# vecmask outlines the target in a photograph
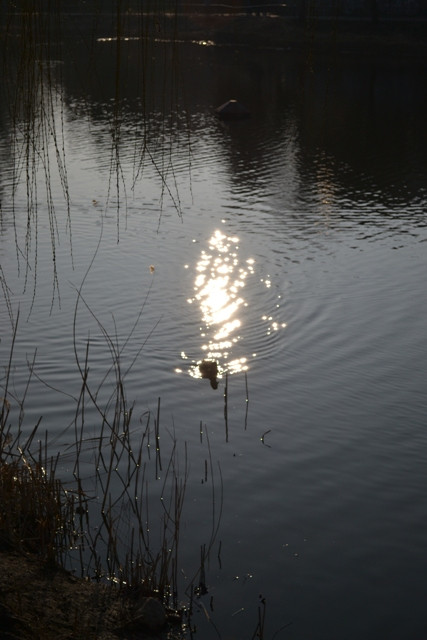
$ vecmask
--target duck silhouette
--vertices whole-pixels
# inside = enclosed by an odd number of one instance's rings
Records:
[[[218,369],[216,361],[207,360],[203,360],[199,365],[199,369],[202,378],[209,379],[212,388],[217,390],[218,384],[217,378],[218,374]]]

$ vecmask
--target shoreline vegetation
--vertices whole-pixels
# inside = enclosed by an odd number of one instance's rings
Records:
[[[186,443],[177,443],[174,428],[160,427],[160,397],[155,411],[146,410],[138,416],[127,399],[125,380],[137,357],[125,368],[123,350],[133,335],[136,323],[122,343],[116,334],[110,336],[83,299],[81,286],[76,303],[73,330],[75,360],[81,387],[74,399],[76,412],[64,430],[71,438],[58,452],[40,427],[42,416],[29,433],[23,426],[27,391],[35,372],[35,357],[29,364],[28,380],[22,396],[18,395],[14,382],[14,349],[18,333],[19,311],[14,321],[14,332],[1,383],[0,412],[0,639],[11,640],[170,640],[182,640],[192,633],[193,612],[199,609],[197,598],[207,592],[204,569],[217,537],[222,511],[222,482],[216,499],[216,478],[209,440],[200,423],[200,442],[206,446],[205,483],[209,483],[210,504],[206,530],[207,542],[194,551],[194,562],[190,561],[189,574],[180,578],[179,559],[181,519],[189,476]],[[107,373],[98,376],[90,370],[92,342],[81,343],[77,337],[79,303],[84,305],[98,325],[111,359]]]
[[[178,598],[176,569],[180,518],[186,483],[175,468],[177,457],[174,444],[162,478],[163,488],[157,510],[161,540],[158,547],[148,541],[148,504],[155,510],[155,503],[149,494],[146,473],[150,465],[142,459],[147,457],[147,441],[150,437],[149,419],[138,451],[134,445],[130,426],[131,408],[115,404],[112,417],[101,409],[104,422],[101,435],[94,440],[83,440],[84,424],[79,425],[80,434],[75,441],[75,465],[71,480],[59,480],[57,469],[62,463],[62,455],[49,456],[47,441],[38,439],[38,425],[27,439],[22,438],[20,423],[14,436],[10,418],[11,402],[0,397],[0,638],[11,640],[129,640],[157,638],[164,640],[185,638],[187,610]],[[79,466],[88,450],[93,458],[94,442],[97,449],[94,460],[96,479],[83,477]],[[157,446],[154,460],[157,478],[161,449]],[[158,415],[151,439],[159,440]],[[81,392],[91,395],[86,376]],[[132,521],[126,512],[138,510]],[[122,486],[113,486],[113,474]],[[76,418],[84,419],[77,408]],[[117,387],[124,387],[121,377]],[[138,486],[142,494],[138,500]],[[9,380],[6,376],[6,394]]]

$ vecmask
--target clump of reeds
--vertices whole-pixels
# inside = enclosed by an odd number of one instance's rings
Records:
[[[177,606],[177,561],[181,518],[187,479],[187,461],[180,470],[176,441],[172,437],[167,455],[162,459],[160,448],[160,398],[154,417],[147,411],[136,424],[132,405],[128,404],[125,391],[126,371],[122,370],[122,350],[115,335],[113,340],[93,314],[111,356],[111,367],[98,382],[89,375],[90,342],[84,346],[84,357],[80,358],[75,335],[76,362],[81,378],[81,389],[76,401],[73,442],[70,447],[74,465],[71,477],[58,477],[63,467],[61,453],[52,457],[47,435],[40,440],[38,423],[23,443],[22,417],[26,391],[22,400],[10,392],[12,363],[17,330],[16,321],[6,374],[2,381],[3,396],[0,400],[0,549],[31,552],[87,578],[109,581],[120,586],[137,587]],[[99,427],[95,436],[89,438],[87,423],[90,417],[91,426],[98,421]],[[154,471],[155,495],[150,495],[148,469]],[[20,407],[19,415],[9,413],[12,405]],[[34,361],[30,366],[30,380],[34,372]],[[15,430],[10,425],[16,419]]]
[[[82,362],[75,344],[77,364],[81,377],[81,390],[77,397],[71,453],[74,464],[71,476],[64,473],[64,462],[70,463],[70,451],[51,456],[49,436],[40,437],[40,420],[28,435],[24,438],[23,408],[30,381],[34,373],[34,360],[30,365],[30,375],[22,398],[18,398],[12,374],[18,320],[16,320],[8,362],[1,380],[0,415],[0,552],[31,554],[50,566],[70,570],[91,582],[111,583],[116,623],[131,624],[141,598],[154,595],[166,605],[168,624],[181,624],[182,617],[178,600],[178,553],[180,526],[187,476],[187,463],[180,469],[178,462],[177,444],[172,437],[168,453],[162,458],[160,448],[160,398],[153,416],[148,412],[143,414],[135,425],[133,406],[127,404],[121,359],[123,346],[119,347],[117,335],[112,340],[99,322],[112,358],[111,367],[98,383],[89,376],[90,343],[85,344]],[[98,432],[93,438],[88,435],[87,420],[92,424],[98,415]],[[156,488],[152,497],[148,470],[153,470]],[[76,637],[87,637],[76,619]],[[19,608],[15,602],[10,610],[15,615]],[[44,628],[38,637],[50,637]]]
[[[38,422],[25,442],[21,442],[23,414],[23,405],[29,382],[20,403],[10,392],[11,371],[19,317],[19,312],[14,327],[9,357],[2,385],[4,396],[0,398],[0,550],[26,551],[36,553],[45,560],[60,562],[62,550],[70,546],[74,535],[74,496],[66,491],[55,475],[56,460],[48,457],[46,440],[44,448],[40,441],[35,452],[32,448],[39,426]],[[10,423],[11,402],[21,406],[16,421],[15,436]]]
[[[73,529],[73,502],[64,490],[60,481],[56,479],[53,470],[47,471],[40,460],[28,459],[22,454],[15,457],[3,458],[0,463],[0,549],[35,553],[48,561],[58,562],[60,558],[60,550],[69,544]]]

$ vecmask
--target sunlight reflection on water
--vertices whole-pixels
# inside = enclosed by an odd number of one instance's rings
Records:
[[[256,353],[235,356],[234,349],[244,336],[245,317],[250,315],[248,298],[244,294],[244,289],[249,278],[255,274],[255,259],[251,257],[244,259],[239,258],[240,239],[236,236],[228,235],[217,229],[207,241],[207,250],[202,249],[195,267],[194,292],[186,301],[195,307],[200,315],[200,347],[202,358],[193,361],[189,369],[190,375],[195,378],[203,377],[200,371],[200,365],[203,360],[218,363],[218,377],[220,378],[226,373],[234,374],[248,370],[250,357],[256,357]],[[267,316],[271,322],[267,329],[267,335],[287,325],[274,322],[272,317]],[[184,360],[188,359],[186,353],[182,351],[181,356]],[[264,321],[268,318],[263,315],[259,320]],[[264,284],[270,286],[270,280]]]

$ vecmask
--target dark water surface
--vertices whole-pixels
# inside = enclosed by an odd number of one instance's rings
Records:
[[[114,113],[114,42],[98,41],[90,70],[83,50],[71,47],[58,62],[59,92],[51,107],[55,122],[62,129],[70,204],[71,233],[52,141],[47,134],[51,164],[57,280],[55,284],[43,166],[36,177],[38,205],[26,264],[27,198],[24,167],[12,200],[9,123],[3,111],[0,132],[1,264],[14,313],[21,308],[13,371],[16,394],[22,394],[28,364],[37,347],[36,372],[46,385],[35,379],[27,394],[24,428],[29,431],[41,414],[54,448],[64,448],[73,439],[72,422],[80,383],[73,353],[73,321],[78,289],[91,263],[82,291],[83,298],[106,330],[123,344],[146,300],[139,322],[121,357],[125,368],[138,356],[126,379],[128,399],[135,402],[135,417],[155,408],[161,396],[163,429],[188,445],[189,470],[188,495],[182,520],[181,567],[183,586],[198,567],[200,545],[208,543],[212,527],[212,476],[205,481],[206,432],[209,436],[215,479],[217,517],[220,500],[219,462],[223,483],[222,519],[206,572],[207,594],[200,599],[216,628],[201,610],[194,615],[200,638],[249,638],[255,629],[260,593],[267,599],[265,638],[292,622],[274,637],[302,640],[419,639],[427,637],[427,331],[427,120],[426,68],[415,60],[366,60],[296,57],[288,52],[182,45],[174,54],[162,44],[155,48],[144,121],[138,42],[126,43],[120,113]],[[78,349],[83,353],[87,336],[91,338],[91,376],[102,378],[111,357],[95,319],[80,302],[75,326]],[[234,96],[253,112],[249,120],[227,124],[215,119],[212,109]],[[218,359],[221,377],[216,392],[198,374],[197,363],[206,356]],[[1,305],[2,364],[9,350],[11,330],[7,304]],[[179,73],[174,89],[162,92],[162,82],[173,66]],[[224,422],[224,373],[228,372],[228,442]],[[87,420],[88,437],[97,433],[96,415]],[[120,140],[112,141],[114,117],[120,124]],[[200,420],[205,434],[200,443]]]

